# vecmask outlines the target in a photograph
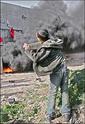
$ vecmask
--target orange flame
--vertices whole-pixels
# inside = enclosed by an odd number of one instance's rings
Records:
[[[15,71],[10,67],[6,67],[8,68],[4,68],[3,71],[3,72],[7,73],[11,73]]]

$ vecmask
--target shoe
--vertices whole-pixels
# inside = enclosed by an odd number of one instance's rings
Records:
[[[56,118],[56,114],[57,113],[53,112],[52,113],[50,116],[51,120],[54,120]]]
[[[51,119],[52,118],[49,117],[45,118],[45,119],[44,123],[47,124],[51,124]]]
[[[70,118],[71,118],[70,115],[71,114],[65,114],[61,117],[63,118],[63,122],[65,123],[69,122]]]
[[[56,117],[56,115],[54,111],[52,114],[48,116],[48,114],[45,118],[45,124],[52,124],[52,119],[53,121]]]

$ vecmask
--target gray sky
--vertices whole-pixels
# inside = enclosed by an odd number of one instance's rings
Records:
[[[4,0],[0,0],[7,3],[9,3],[14,4],[26,7],[29,7],[38,5],[39,1],[40,0],[35,0],[27,1],[17,0],[19,1],[9,0],[11,1],[7,0],[6,1]],[[80,0],[74,0],[76,1],[70,0],[64,0],[64,3],[67,5],[68,9],[73,8],[73,9],[76,8],[77,4],[78,6],[80,2]]]
[[[33,0],[30,1],[24,1],[20,0],[16,1],[12,0],[8,1],[10,0],[4,1],[6,0],[0,0],[3,2],[13,4],[21,6],[30,8],[30,7],[38,5],[39,1],[39,0],[38,1],[36,0],[31,1]]]
[[[30,7],[37,6],[40,1],[38,0],[24,1],[20,0],[16,1],[12,0],[8,1],[10,0],[4,1],[6,0],[0,0],[4,2],[13,4],[18,5],[25,7],[32,8]],[[69,14],[70,16],[71,12],[75,11],[75,10],[79,5],[81,0],[63,0],[64,2],[67,6],[67,14]]]

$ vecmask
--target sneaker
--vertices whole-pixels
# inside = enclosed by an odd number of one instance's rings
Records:
[[[46,117],[44,123],[47,124],[51,124],[51,118],[50,117]]]
[[[45,124],[52,124],[52,119],[53,121],[56,117],[55,111],[54,113],[53,111],[52,115],[46,116],[45,119]]]
[[[56,114],[57,113],[53,112],[52,113],[50,116],[51,120],[54,120],[56,118]]]
[[[70,118],[70,114],[65,114],[62,116],[64,124],[66,121],[66,123],[69,122]]]

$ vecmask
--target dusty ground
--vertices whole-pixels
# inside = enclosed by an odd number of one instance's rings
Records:
[[[31,118],[32,122],[36,123],[43,122],[44,122],[44,118],[46,111],[47,102],[48,90],[49,81],[49,77],[41,77],[41,82],[37,80],[36,79],[35,74],[33,73],[23,73],[19,74],[19,73],[17,74],[6,74],[2,75],[1,88],[1,104],[6,104],[8,103],[8,99],[10,95],[11,96],[15,98],[17,100],[15,101],[24,102],[26,105],[26,111],[30,114],[32,114],[33,108],[36,107],[39,109],[39,108],[42,110],[39,110],[38,114],[32,117]],[[78,106],[77,113],[80,112],[79,115],[81,112],[81,116],[80,118],[79,123],[74,123],[77,124],[83,124],[85,123],[80,123],[80,121],[81,120],[85,121],[84,120],[84,112],[83,113],[83,115],[81,111],[84,111],[84,108],[85,109],[83,105],[82,106]],[[54,123],[58,122],[56,123],[61,123],[62,121],[62,117],[60,117],[53,120]],[[83,109],[81,109],[82,107]],[[74,114],[75,116],[75,113]],[[33,119],[34,118],[36,119]]]
[[[14,94],[18,95],[16,94],[22,94],[26,92],[26,90],[32,89],[36,86],[40,84],[42,84],[43,81],[43,84],[47,84],[50,83],[46,80],[48,80],[48,77],[43,77],[42,82],[38,82],[40,81],[36,80],[36,75],[33,73],[17,73],[15,74],[3,74],[1,77],[1,96],[6,96],[7,97],[11,95],[16,95]]]
[[[40,80],[42,80],[40,83],[37,79],[36,81],[36,75],[33,73],[19,73],[15,74],[3,74],[1,77],[2,81],[1,82],[1,104],[4,105],[8,103],[8,99],[10,95],[11,96],[17,100],[15,101],[24,102],[25,105],[26,103],[26,108],[25,112],[29,113],[28,117],[29,116],[31,115],[32,122],[36,122],[36,119],[38,123],[39,122],[44,119],[43,118],[45,114],[46,106],[46,98],[48,94],[48,87],[49,81],[49,77],[44,77]],[[43,109],[37,113],[39,114],[35,116],[35,119],[32,119],[34,118],[34,114],[32,118],[32,110],[33,111],[34,111],[33,107],[34,108],[37,108],[39,111],[39,108]],[[29,120],[30,120],[30,118],[26,118]]]
[[[5,104],[7,102],[9,96],[12,96],[16,98],[16,100],[20,101],[24,101],[24,98],[26,98],[28,92],[28,99],[26,100],[27,104],[32,104],[40,97],[41,97],[40,99],[41,101],[39,103],[42,108],[42,110],[43,111],[39,112],[39,116],[37,116],[38,123],[40,121],[40,117],[42,121],[43,119],[42,117],[44,116],[46,107],[46,102],[44,102],[44,99],[46,99],[48,94],[49,77],[47,76],[41,77],[41,81],[37,80],[36,79],[36,75],[33,73],[23,73],[7,74],[3,74],[5,73],[1,74],[1,104]],[[74,54],[66,55],[67,65],[69,69],[74,70],[81,70],[85,67],[84,60],[84,53],[80,53],[78,54]],[[32,97],[35,97],[35,93],[39,94],[37,99],[36,97],[34,101],[31,100],[30,102],[30,95],[29,97],[30,92],[34,92],[34,96]],[[59,121],[57,120],[53,121],[55,122]]]
[[[84,64],[85,62],[85,52],[79,52],[81,53],[76,53],[68,54],[64,55],[66,56],[66,61],[68,66],[72,66],[72,67],[76,66],[80,66]]]

